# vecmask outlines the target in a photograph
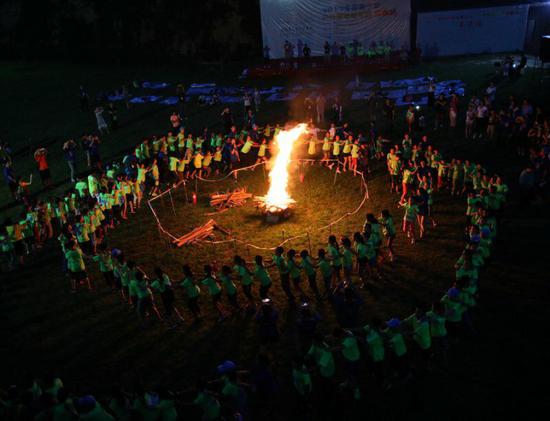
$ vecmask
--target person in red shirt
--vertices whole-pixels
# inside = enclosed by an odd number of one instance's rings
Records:
[[[51,177],[49,168],[47,160],[47,155],[48,153],[46,149],[40,146],[34,153],[34,158],[37,163],[38,169],[44,188],[48,188],[51,187]]]
[[[181,124],[181,119],[179,115],[175,112],[173,112],[170,118],[171,124],[174,130],[175,128],[177,133]]]

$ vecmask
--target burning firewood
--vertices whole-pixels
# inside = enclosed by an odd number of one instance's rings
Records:
[[[212,194],[210,197],[210,205],[215,208],[219,211],[232,207],[238,206],[242,206],[246,200],[252,197],[252,194],[246,192],[246,189],[237,189],[232,192],[226,193],[222,193]]]
[[[294,207],[295,201],[292,199],[287,199],[286,203],[282,207],[272,203],[268,203],[266,196],[254,196],[254,203],[257,209],[266,217],[266,221],[270,223],[275,223],[281,220],[289,218],[291,214],[292,208]]]
[[[227,235],[230,235],[230,232],[226,229],[220,226],[211,218],[207,223],[176,239],[172,241],[177,247],[181,247],[185,245],[195,244],[207,238],[212,237],[214,229],[218,230]]]

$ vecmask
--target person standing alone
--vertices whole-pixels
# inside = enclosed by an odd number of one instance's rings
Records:
[[[34,158],[37,163],[39,172],[42,182],[44,188],[51,188],[51,177],[48,163],[47,158],[48,151],[43,147],[39,147],[34,154]]]
[[[104,110],[103,107],[96,107],[95,111],[94,112],[96,117],[98,129],[101,134],[109,134],[109,131],[108,126],[103,115]]]
[[[319,124],[324,122],[325,118],[325,106],[326,102],[325,98],[321,92],[317,97],[316,100],[316,105],[317,123]]]
[[[75,183],[76,165],[76,144],[72,138],[64,143],[62,148],[64,153],[64,155],[70,170],[70,174],[71,182]]]

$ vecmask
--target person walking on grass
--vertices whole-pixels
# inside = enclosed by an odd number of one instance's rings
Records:
[[[333,278],[331,288],[336,287],[341,282],[342,258],[339,245],[334,235],[330,235],[328,239],[328,244],[327,249],[329,257],[333,271]]]
[[[415,204],[413,202],[412,196],[409,196],[407,200],[398,204],[405,209],[403,220],[403,232],[407,233],[407,238],[410,238],[411,244],[415,244],[416,240],[415,227],[415,222],[417,218],[418,212],[418,206]]]
[[[200,287],[196,284],[193,273],[189,265],[185,264],[183,267],[184,280],[180,284],[184,290],[187,297],[187,304],[190,311],[192,312],[195,322],[199,321],[202,317],[201,310],[198,302],[200,294]]]
[[[318,267],[321,273],[325,290],[323,298],[331,297],[333,293],[333,289],[332,282],[334,274],[333,266],[327,257],[325,249],[318,249]]]
[[[98,245],[98,253],[93,257],[93,261],[99,263],[99,268],[105,280],[106,286],[112,290],[114,289],[114,281],[113,262],[112,258],[111,251],[104,242]]]
[[[357,374],[359,373],[361,352],[359,346],[357,338],[351,331],[337,326],[333,331],[333,336],[337,344],[334,350],[340,350],[346,367],[346,376],[345,385],[349,387],[349,389],[353,391],[353,396],[355,400],[359,400],[361,398],[361,394],[357,380]]]
[[[260,298],[264,299],[268,298],[268,294],[270,287],[271,289],[272,282],[271,278],[264,264],[262,256],[258,255],[255,257],[254,276],[260,283]]]
[[[148,280],[143,271],[136,267],[135,279],[136,283],[135,286],[137,302],[137,310],[142,322],[144,324],[152,311],[156,317],[158,321],[162,321],[162,317],[154,301],[152,292],[150,288]]]
[[[234,265],[233,270],[235,274],[241,285],[244,294],[249,301],[248,308],[250,309],[254,309],[254,298],[252,294],[252,286],[253,280],[252,275],[247,267],[244,259],[238,255],[234,255]]]
[[[215,276],[213,269],[211,265],[204,265],[204,273],[205,277],[201,282],[203,286],[207,288],[208,293],[211,297],[213,306],[218,313],[218,321],[220,322],[225,319],[227,314],[221,301],[222,290]]]
[[[287,265],[292,283],[295,290],[299,292],[302,303],[307,301],[307,297],[305,293],[301,287],[301,271],[302,267],[295,261],[296,256],[296,252],[293,248],[287,251]]]
[[[64,143],[62,148],[64,153],[65,159],[67,163],[70,170],[70,178],[72,183],[75,183],[76,179],[75,178],[77,169],[76,168],[76,142],[72,139],[70,139]]]
[[[90,291],[92,288],[92,283],[86,271],[86,267],[84,261],[82,251],[75,240],[69,246],[67,251],[65,253],[65,258],[67,261],[67,267],[69,271],[71,282],[71,292],[74,293],[77,291],[77,286],[86,282]]]
[[[308,280],[309,287],[316,297],[320,299],[320,294],[317,283],[316,278],[316,270],[317,266],[314,263],[307,250],[303,250],[300,252],[301,262],[301,266]]]
[[[390,261],[393,261],[395,258],[395,254],[393,246],[393,243],[396,235],[396,231],[392,215],[391,215],[387,209],[383,209],[381,213],[379,219],[380,224],[382,227],[383,234],[386,240],[386,247]]]
[[[224,289],[230,304],[237,312],[241,310],[241,308],[238,302],[237,289],[231,275],[232,275],[232,270],[230,266],[225,265],[222,266],[219,278],[221,282],[222,288]]]
[[[290,285],[290,276],[288,267],[286,261],[284,257],[284,251],[283,247],[278,246],[275,250],[275,252],[272,258],[273,264],[277,267],[279,274],[282,288],[286,295],[289,301],[294,301],[295,298],[291,290]]]
[[[103,107],[96,107],[94,112],[95,114],[98,129],[101,134],[109,134],[109,131],[108,126],[103,115],[104,110]]]
[[[184,319],[175,305],[175,296],[171,279],[160,267],[155,267],[154,271],[156,278],[151,284],[151,289],[160,294],[165,312],[165,319],[170,328],[175,328],[179,323],[184,321]]]

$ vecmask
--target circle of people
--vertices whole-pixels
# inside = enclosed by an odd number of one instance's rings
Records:
[[[201,298],[206,292],[220,321],[244,310],[256,313],[260,326],[260,341],[264,346],[278,340],[277,312],[270,296],[274,277],[291,303],[299,298],[302,320],[317,320],[310,296],[349,308],[358,299],[357,288],[371,288],[371,281],[381,276],[380,262],[396,258],[393,242],[398,231],[390,212],[384,209],[378,217],[368,213],[364,226],[350,238],[331,235],[326,245],[313,256],[306,250],[299,251],[277,247],[270,260],[257,255],[252,264],[236,254],[231,263],[219,267],[213,263],[204,265],[202,275],[197,275],[189,265],[182,266],[182,282],[176,282],[158,266],[151,278],[120,250],[107,246],[106,234],[139,208],[148,188],[150,196],[159,194],[162,186],[170,186],[180,180],[229,171],[244,162],[263,162],[269,158],[269,139],[280,130],[280,126],[259,128],[255,124],[239,132],[231,125],[228,134],[204,132],[202,136],[187,135],[177,114],[170,117],[172,129],[166,136],[144,140],[119,163],[114,163],[103,170],[101,162],[93,157],[89,164],[96,170],[85,179],[74,177],[73,168],[69,165],[76,184],[63,197],[35,202],[29,195],[21,194],[26,210],[18,221],[6,220],[0,237],[3,253],[10,266],[24,263],[25,256],[57,233],[72,292],[85,285],[92,289],[93,283],[87,272],[87,260],[97,263],[106,285],[119,293],[122,301],[135,309],[144,323],[150,316],[165,321],[171,329],[184,321],[176,299],[176,288],[181,286],[188,310],[195,320],[201,320],[204,308]],[[412,315],[402,320],[395,317],[384,322],[376,317],[360,329],[353,324],[354,318],[339,314],[339,325],[328,339],[315,329],[304,328],[308,351],[293,361],[292,376],[295,391],[302,402],[307,402],[313,390],[312,372],[316,372],[321,383],[336,374],[335,352],[340,353],[345,365],[345,384],[356,399],[361,397],[357,375],[358,362],[366,358],[377,380],[388,386],[386,372],[390,370],[395,380],[410,376],[410,364],[423,364],[434,355],[443,358],[452,339],[472,330],[471,311],[479,298],[479,274],[490,257],[501,211],[509,189],[499,176],[489,174],[481,165],[458,159],[445,160],[425,136],[414,140],[412,124],[399,145],[379,136],[367,139],[352,134],[347,124],[337,127],[333,124],[323,135],[313,127],[303,142],[306,153],[321,164],[339,171],[370,171],[369,160],[385,161],[389,176],[389,191],[399,196],[398,205],[404,209],[402,230],[414,245],[418,226],[420,239],[424,236],[426,219],[437,225],[433,216],[433,193],[446,191],[455,196],[466,196],[465,247],[455,266],[456,279],[441,299],[430,306],[419,305]],[[222,394],[233,412],[244,411],[237,396],[241,393],[234,366],[228,364],[220,369],[223,382]],[[198,388],[195,403],[203,409],[205,419],[216,419],[224,409],[219,397],[203,384]],[[46,148],[40,148],[35,155],[42,180],[49,180]],[[92,397],[83,397],[82,408],[102,408]],[[76,150],[76,142],[67,141],[63,150]],[[483,126],[478,136],[490,135],[489,127]],[[161,311],[154,302],[157,295],[164,306]],[[527,121],[528,115],[514,121]],[[255,296],[257,283],[259,299]]]

